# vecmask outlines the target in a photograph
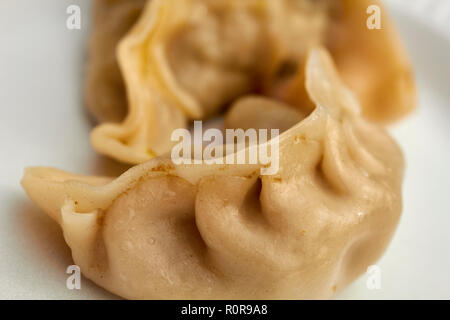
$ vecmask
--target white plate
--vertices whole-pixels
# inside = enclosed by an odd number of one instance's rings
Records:
[[[81,98],[85,45],[88,36],[90,0],[1,0],[0,5],[0,100],[2,113],[0,130],[1,144],[0,197],[0,299],[69,299],[78,298],[101,299],[114,297],[84,278],[81,290],[70,291],[66,287],[66,268],[72,264],[70,253],[57,226],[29,201],[18,184],[24,167],[32,165],[47,165],[81,173],[113,174],[121,169],[111,161],[97,156],[90,147],[88,136],[91,125],[83,111]],[[393,127],[392,132],[403,148],[408,162],[404,191],[404,211],[401,223],[390,247],[378,265],[381,269],[381,290],[369,290],[366,286],[367,276],[363,276],[337,297],[345,299],[377,298],[396,299],[436,298],[450,298],[450,172],[448,168],[450,157],[449,123],[450,119],[450,23],[446,25],[445,10],[429,0],[423,8],[424,1],[390,0],[392,12],[411,54],[416,70],[420,93],[420,108],[415,114]],[[81,6],[83,26],[81,31],[69,31],[66,27],[66,9],[71,3]]]

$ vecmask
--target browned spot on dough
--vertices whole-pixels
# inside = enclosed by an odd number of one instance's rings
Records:
[[[282,182],[282,180],[281,176],[277,175],[278,176],[275,176],[271,179],[275,182],[280,183]]]
[[[174,169],[174,166],[166,163],[165,164],[161,164],[151,169],[150,170],[150,171],[155,172],[169,172]]]

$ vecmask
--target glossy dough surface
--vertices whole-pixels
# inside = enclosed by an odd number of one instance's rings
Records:
[[[61,225],[67,243],[71,248],[75,262],[87,277],[108,290],[125,298],[152,299],[279,299],[328,298],[362,273],[381,256],[392,236],[400,216],[403,157],[397,145],[380,126],[369,123],[358,114],[359,105],[353,95],[341,81],[326,50],[317,49],[311,52],[306,67],[306,84],[308,95],[317,107],[310,115],[280,136],[280,170],[276,176],[263,176],[259,174],[260,165],[173,165],[170,159],[157,158],[135,167],[116,179],[77,176],[54,169],[44,168],[27,168],[22,183],[29,196]]]

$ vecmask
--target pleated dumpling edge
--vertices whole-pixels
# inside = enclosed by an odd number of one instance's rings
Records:
[[[296,107],[314,109],[304,88],[304,68],[306,52],[309,48],[320,45],[328,48],[336,62],[340,74],[355,93],[362,106],[362,114],[369,119],[379,122],[391,122],[414,110],[416,94],[412,67],[392,22],[379,1],[318,1],[313,4],[309,1],[298,1],[282,0],[278,1],[262,0],[241,1],[169,0],[151,0],[147,5],[136,25],[120,42],[117,54],[127,93],[128,115],[122,123],[104,123],[95,128],[90,137],[95,151],[125,163],[136,164],[142,163],[154,157],[167,154],[175,143],[171,139],[171,133],[178,128],[186,128],[191,121],[217,116],[224,107],[241,96],[262,90],[267,97],[276,99]],[[382,20],[382,28],[371,30],[366,25],[366,8],[375,5],[379,7]]]
[[[351,93],[341,82],[328,53],[320,48],[310,53],[307,65],[307,90],[317,107],[313,113],[279,137],[280,156],[278,174],[266,176],[260,175],[260,165],[175,165],[168,158],[157,158],[129,170],[117,179],[81,177],[54,169],[28,168],[21,183],[31,198],[60,224],[75,261],[86,277],[115,294],[132,299],[307,299],[329,298],[361,274],[382,255],[393,235],[401,213],[401,190],[404,166],[401,151],[383,128],[365,121],[356,111],[357,103]]]

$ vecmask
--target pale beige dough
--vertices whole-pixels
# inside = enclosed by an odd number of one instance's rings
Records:
[[[128,116],[120,123],[104,123],[93,130],[91,137],[92,144],[98,152],[124,162],[133,164],[142,163],[156,156],[167,154],[174,144],[170,137],[174,129],[186,127],[195,119],[205,119],[216,116],[237,99],[248,94],[258,94],[281,101],[308,114],[315,108],[304,88],[304,74],[305,56],[310,48],[320,45],[327,47],[336,60],[338,69],[361,103],[363,115],[372,120],[387,122],[397,119],[411,111],[415,104],[415,87],[411,66],[387,13],[382,9],[382,30],[370,30],[366,27],[367,7],[374,4],[382,5],[377,1],[325,0],[316,1],[302,0],[153,0],[148,3],[139,20],[118,46],[118,59],[125,83],[128,100]],[[98,68],[98,78],[91,77],[92,97],[99,97],[106,104],[94,103],[109,116],[115,110],[124,110],[124,90],[102,79],[115,79],[114,83],[119,83],[118,71],[110,78],[106,69]],[[112,48],[119,37],[96,31],[97,36],[93,43],[105,41],[108,45],[108,56],[101,50],[93,51],[92,60],[103,62],[106,56],[114,57]],[[102,30],[111,24],[98,23],[97,29]]]
[[[359,106],[353,94],[341,81],[328,53],[321,48],[312,51],[306,65],[306,87],[309,96],[316,106],[313,112],[280,136],[280,168],[277,175],[260,176],[261,165],[175,165],[168,159],[159,157],[131,169],[116,179],[77,176],[50,168],[28,168],[21,183],[32,200],[60,224],[75,261],[85,276],[106,289],[125,298],[148,299],[273,299],[328,298],[366,271],[367,267],[377,261],[388,245],[399,219],[402,205],[401,192],[404,165],[401,151],[381,126],[367,122],[358,114]],[[280,118],[280,126],[288,118]]]
[[[124,119],[128,111],[126,92],[122,75],[117,62],[116,53],[116,47],[118,42],[122,39],[135,23],[142,12],[146,0],[95,0],[93,3],[93,29],[89,45],[89,53],[88,62],[86,70],[85,91],[85,103],[88,110],[95,119],[100,122],[119,122]]]

